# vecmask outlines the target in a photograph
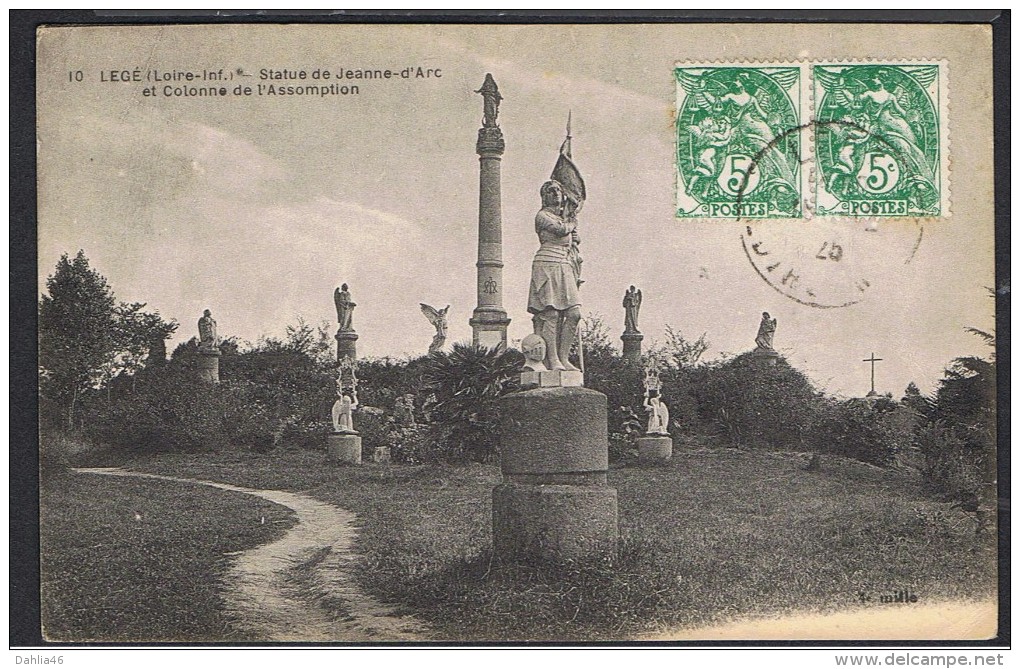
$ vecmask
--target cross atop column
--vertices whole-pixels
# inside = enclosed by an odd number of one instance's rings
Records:
[[[868,397],[872,397],[877,395],[877,392],[875,390],[875,362],[884,360],[876,357],[873,351],[870,358],[862,360],[865,362],[871,362],[871,389],[869,393],[868,392]]]

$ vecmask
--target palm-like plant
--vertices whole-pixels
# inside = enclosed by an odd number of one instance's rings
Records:
[[[436,400],[432,414],[434,422],[441,432],[438,436],[442,448],[451,456],[462,455],[481,461],[489,458],[497,452],[498,440],[499,398],[517,389],[523,357],[518,351],[480,348],[464,344],[455,344],[451,352],[431,354],[425,363],[422,376],[424,389],[435,394]]]

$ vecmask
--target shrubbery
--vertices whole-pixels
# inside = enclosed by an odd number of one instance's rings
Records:
[[[724,361],[706,364],[694,369],[688,379],[691,394],[695,400],[699,417],[706,425],[716,427],[732,444],[758,448],[807,450],[810,446],[809,427],[817,422],[817,414],[823,405],[821,396],[803,374],[791,366],[782,358],[777,359],[774,366],[767,361],[748,353]]]

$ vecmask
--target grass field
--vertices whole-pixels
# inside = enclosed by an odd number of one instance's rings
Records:
[[[482,640],[609,640],[761,614],[795,611],[833,611],[862,605],[862,595],[874,598],[867,606],[910,606],[879,603],[880,596],[908,588],[923,603],[988,597],[995,592],[994,536],[975,536],[974,517],[929,499],[909,475],[833,458],[824,460],[821,472],[805,472],[803,455],[706,448],[695,450],[678,449],[676,458],[663,469],[612,469],[609,480],[619,491],[621,558],[613,567],[548,571],[500,565],[491,555],[490,498],[499,477],[497,466],[368,466],[348,468],[326,466],[321,453],[281,452],[269,455],[231,454],[150,457],[125,464],[134,470],[227,482],[248,487],[302,491],[359,514],[358,581],[369,592],[430,624],[439,639]],[[54,539],[66,532],[83,539],[102,535],[106,512],[95,507],[96,489],[149,499],[175,507],[166,483],[90,481],[77,477],[73,485],[46,486],[57,523],[45,514],[44,526],[56,555],[46,556],[48,568],[58,576],[73,566],[62,563],[72,556]],[[211,490],[200,497],[223,508],[192,511],[196,517],[218,517],[194,542],[206,568],[215,569],[214,554],[237,535],[223,536],[249,512],[241,504],[222,501],[226,493]],[[91,549],[86,558],[102,565],[116,552],[121,571],[150,554],[123,543]],[[230,638],[207,595],[195,616],[208,618],[212,634]],[[95,611],[74,616],[74,630],[90,630],[85,623],[102,624]],[[163,572],[171,578],[188,572],[168,564],[182,557],[180,550],[164,557]],[[119,579],[119,572],[96,568],[95,579]],[[186,620],[190,634],[201,634],[203,622]],[[78,609],[99,604],[88,599]]]
[[[294,523],[290,510],[245,494],[213,490],[207,487],[167,482],[48,471],[41,484],[41,584],[44,637],[52,641],[165,641],[246,640],[230,626],[215,586],[225,567],[225,553],[246,549],[275,539]]]

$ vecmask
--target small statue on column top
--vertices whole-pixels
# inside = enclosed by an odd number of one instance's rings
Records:
[[[207,308],[198,322],[199,336],[199,347],[206,350],[218,347],[219,343],[219,339],[217,333],[217,326],[216,322],[211,315],[211,311]]]
[[[638,333],[638,317],[642,299],[642,292],[634,286],[632,284],[624,295],[623,302],[623,306],[625,310],[625,333]]]
[[[354,330],[352,323],[353,310],[357,306],[352,300],[347,284],[345,283],[339,288],[335,289],[334,296],[334,300],[337,312],[337,318],[340,332],[349,332]]]
[[[771,352],[774,351],[774,343],[773,343],[777,322],[776,318],[770,318],[769,312],[763,312],[759,328],[756,337],[755,342],[759,350],[767,351]]]
[[[499,104],[502,99],[492,75],[487,73],[484,81],[482,87],[474,92],[482,94],[484,100],[483,113],[483,127],[488,128],[493,128],[498,127],[497,122]]]

